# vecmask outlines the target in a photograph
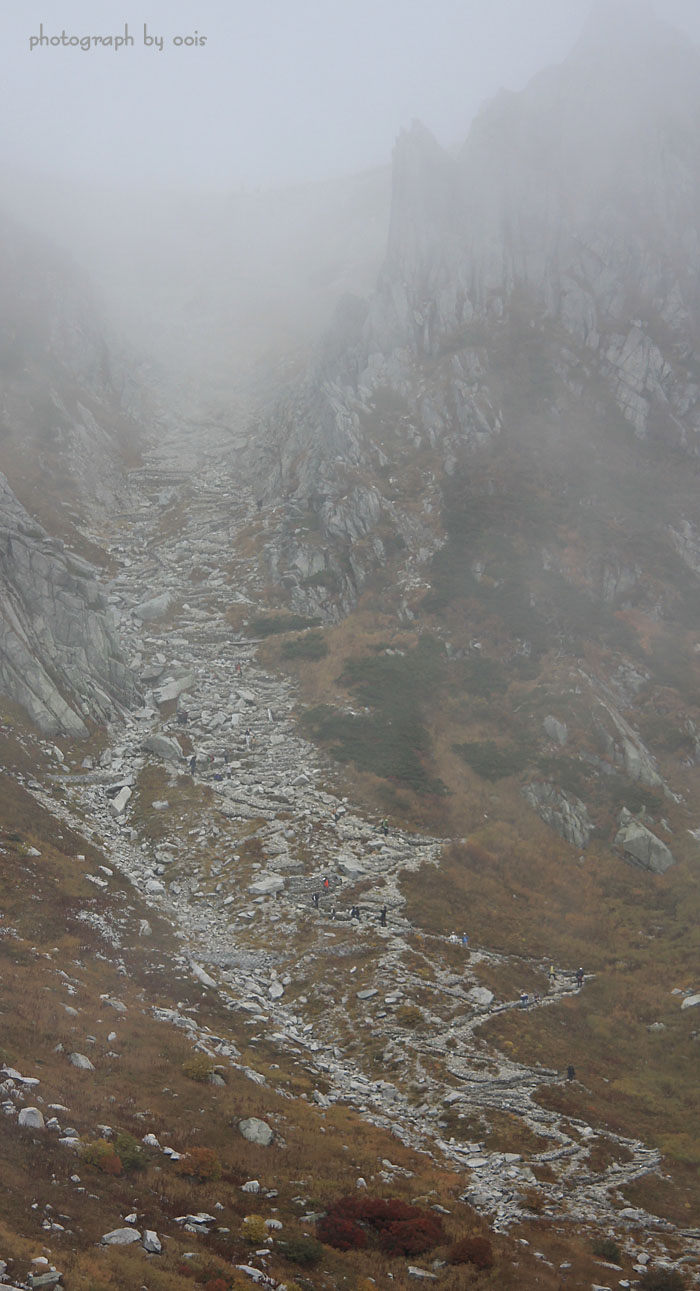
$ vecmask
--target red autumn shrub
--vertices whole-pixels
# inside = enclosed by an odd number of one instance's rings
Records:
[[[471,1263],[477,1268],[482,1270],[491,1268],[494,1263],[493,1249],[490,1240],[482,1235],[464,1238],[451,1247],[448,1257],[450,1263],[455,1264]]]
[[[367,1246],[368,1234],[375,1234],[375,1241],[385,1253],[395,1255],[416,1255],[430,1249],[443,1239],[442,1223],[439,1216],[395,1198],[385,1199],[362,1195],[350,1195],[338,1199],[329,1209],[327,1215],[317,1224],[317,1234],[320,1240],[343,1250],[358,1249]]]
[[[351,1219],[330,1212],[317,1223],[317,1235],[320,1241],[339,1250],[363,1249],[367,1244],[367,1236],[364,1230],[355,1222]]]
[[[416,1218],[394,1221],[385,1228],[380,1236],[380,1247],[387,1255],[396,1255],[415,1256],[431,1249],[442,1240],[443,1233],[440,1219],[436,1216],[425,1214]]]

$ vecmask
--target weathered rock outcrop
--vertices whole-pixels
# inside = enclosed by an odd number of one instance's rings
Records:
[[[676,862],[669,848],[650,830],[624,808],[619,817],[620,828],[615,838],[615,845],[622,848],[626,858],[633,864],[657,874],[663,874]]]
[[[587,847],[594,827],[584,803],[550,783],[544,782],[532,782],[523,787],[523,796],[538,814],[542,820],[567,841],[579,848]]]
[[[412,448],[434,450],[434,471],[450,473],[461,456],[524,420],[520,381],[526,369],[528,400],[559,422],[584,402],[591,425],[619,425],[632,439],[670,443],[697,457],[700,391],[693,359],[700,327],[700,177],[695,124],[700,117],[700,57],[689,41],[664,23],[621,3],[598,10],[568,60],[538,76],[521,93],[503,93],[480,113],[460,154],[447,154],[419,122],[400,136],[394,154],[392,214],[385,262],[370,302],[348,301],[339,313],[303,386],[278,411],[253,453],[262,496],[300,498],[319,517],[320,535],[335,550],[348,544],[325,523],[341,494],[354,506],[352,487],[359,472],[379,483],[372,525],[398,526],[401,507],[392,507],[380,471]],[[633,595],[641,572],[610,569],[601,590],[612,603]],[[358,565],[368,569],[377,556],[368,547]],[[357,575],[345,572],[344,593]]]
[[[66,550],[32,519],[16,499],[4,477],[0,475],[0,690],[26,709],[32,720],[47,734],[61,733],[79,737],[87,734],[86,717],[102,722],[115,714],[115,708],[132,702],[136,694],[135,684],[124,661],[108,607],[96,581],[94,568]]]

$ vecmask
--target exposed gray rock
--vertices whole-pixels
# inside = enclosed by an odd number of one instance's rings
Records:
[[[532,782],[522,788],[523,795],[541,818],[562,837],[575,846],[581,848],[587,847],[594,827],[584,803],[548,782]]]
[[[103,1235],[101,1239],[101,1243],[107,1245],[126,1245],[133,1244],[141,1240],[141,1235],[138,1229],[125,1227],[113,1230]]]
[[[85,715],[103,723],[137,698],[135,682],[125,663],[104,595],[99,590],[94,569],[65,550],[25,511],[13,494],[4,476],[0,476],[0,690],[24,708],[44,733],[86,737]]]
[[[488,988],[484,987],[474,986],[467,993],[469,998],[476,1004],[483,1007],[489,1006],[494,1000],[494,994]]]
[[[155,1254],[160,1254],[162,1250],[162,1245],[157,1233],[153,1230],[145,1229],[143,1235],[143,1247],[147,1252]]]
[[[114,816],[119,816],[123,814],[132,795],[132,788],[127,785],[122,787],[113,799],[109,802],[109,809]]]
[[[255,895],[269,895],[283,890],[286,882],[282,876],[276,874],[274,875],[267,875],[257,880],[248,886],[248,891]]]
[[[250,1142],[263,1146],[269,1146],[272,1142],[274,1136],[271,1127],[264,1121],[254,1117],[242,1119],[238,1124],[239,1133]]]
[[[192,673],[188,673],[183,676],[176,678],[167,678],[155,689],[153,693],[157,703],[162,704],[177,699],[188,690],[190,689],[194,682],[194,677]]]
[[[171,739],[162,735],[154,734],[147,737],[142,743],[142,748],[146,751],[151,752],[160,757],[168,761],[179,762],[182,758],[182,750],[176,739]]]
[[[95,1069],[92,1063],[86,1056],[76,1052],[69,1054],[69,1060],[72,1066],[82,1070],[91,1071]]]
[[[173,599],[170,593],[166,591],[135,606],[133,611],[136,617],[145,622],[153,621],[164,617],[170,609],[173,603]]]
[[[545,731],[550,738],[555,741],[562,747],[566,745],[568,738],[568,732],[566,724],[560,721],[552,715],[549,715],[544,718],[543,724]]]
[[[675,859],[666,844],[639,821],[631,817],[630,813],[623,809],[620,818],[621,827],[614,838],[615,845],[622,848],[627,859],[642,868],[658,874],[664,874],[674,863]]]
[[[25,1107],[20,1110],[18,1117],[18,1124],[23,1127],[35,1129],[41,1129],[45,1128],[45,1121],[42,1113],[38,1108],[32,1107]]]

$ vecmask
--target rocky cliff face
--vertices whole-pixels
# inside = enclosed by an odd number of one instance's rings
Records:
[[[459,155],[448,155],[419,123],[402,135],[395,149],[392,214],[385,262],[369,301],[347,300],[304,383],[259,435],[253,464],[261,499],[275,506],[268,523],[267,570],[285,586],[293,609],[334,619],[380,589],[379,606],[405,624],[438,632],[457,654],[467,651],[504,669],[513,705],[489,708],[490,734],[501,740],[517,729],[526,749],[525,798],[567,840],[583,847],[614,804],[650,802],[657,816],[680,768],[692,763],[698,669],[694,634],[700,595],[698,472],[700,417],[700,165],[696,145],[700,123],[700,54],[667,25],[620,5],[600,8],[566,62],[540,75],[520,94],[503,94],[480,115]],[[519,718],[535,703],[520,679],[544,689],[572,731],[565,753]],[[483,768],[484,711],[458,747]]]
[[[68,548],[90,550],[81,526],[84,520],[127,494],[122,465],[135,426],[127,407],[134,391],[112,362],[85,281],[51,247],[34,239],[7,220],[0,221],[0,401],[0,602],[0,690],[22,706],[45,733],[87,734],[86,717],[101,722],[134,697],[135,691],[96,580],[97,570]]]
[[[117,636],[95,578],[96,571],[84,561],[65,550],[34,521],[15,498],[4,477],[0,476],[0,690],[24,707],[34,722],[47,734],[87,735],[86,717],[102,722],[112,717],[120,704],[128,704],[135,699],[135,685],[122,657]]]
[[[387,418],[377,413],[376,397],[388,391],[403,404],[402,442],[438,447],[441,467],[499,434],[512,405],[518,370],[505,371],[504,338],[536,353],[532,384],[554,386],[548,403],[563,419],[569,402],[598,401],[598,421],[616,412],[636,438],[675,447],[697,457],[700,426],[700,370],[696,357],[700,311],[700,172],[696,144],[700,115],[700,56],[686,39],[667,26],[622,5],[598,9],[568,60],[540,75],[520,94],[503,94],[482,112],[458,156],[448,155],[418,122],[400,137],[395,150],[391,223],[385,262],[368,307],[352,301],[341,313],[296,404],[282,410],[271,433],[264,468],[269,489],[308,494],[337,474],[337,461],[373,470]]]

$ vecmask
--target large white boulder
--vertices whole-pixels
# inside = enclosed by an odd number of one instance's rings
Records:
[[[274,1136],[271,1127],[264,1121],[254,1117],[241,1120],[238,1124],[239,1133],[250,1142],[263,1146],[269,1146],[272,1141]]]

